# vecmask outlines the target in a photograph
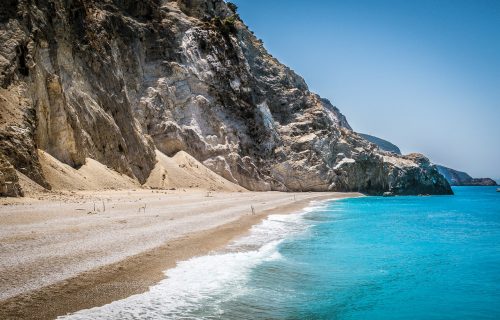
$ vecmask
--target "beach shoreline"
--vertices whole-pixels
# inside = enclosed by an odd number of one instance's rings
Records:
[[[133,191],[110,191],[101,193],[97,196],[88,192],[76,193],[82,201],[73,201],[75,194],[47,199],[17,200],[12,203],[4,203],[0,211],[2,233],[0,237],[20,246],[22,255],[23,242],[26,247],[39,246],[41,251],[45,243],[35,236],[27,240],[25,233],[32,226],[39,225],[46,218],[55,223],[41,235],[52,236],[54,232],[64,232],[68,228],[98,216],[100,220],[70,232],[68,236],[78,238],[82,234],[82,248],[77,246],[72,250],[80,251],[83,256],[88,248],[84,244],[103,237],[100,232],[124,234],[141,227],[137,234],[129,234],[130,239],[141,239],[147,244],[116,257],[116,261],[102,261],[102,257],[89,257],[95,265],[64,279],[55,279],[53,283],[19,293],[0,301],[0,318],[5,319],[52,319],[58,316],[102,305],[147,291],[149,287],[165,278],[164,271],[175,266],[177,262],[209,253],[223,247],[233,240],[247,233],[250,228],[272,214],[283,214],[297,212],[308,206],[310,202],[362,196],[357,193],[308,193],[250,192],[232,193],[222,192],[210,193],[200,190],[181,190],[171,191],[137,190]],[[177,233],[169,229],[171,236],[154,243],[148,238],[142,239],[144,233],[155,232],[162,235],[165,230],[157,227],[166,224],[172,224]],[[83,213],[79,209],[83,203],[103,206],[98,213]],[[126,239],[110,237],[109,250],[119,250],[121,246],[115,247],[115,242],[122,242],[123,248],[128,249]],[[62,219],[71,219],[59,226],[55,222]],[[56,202],[59,212],[53,215],[53,206]],[[9,272],[3,272],[3,278],[9,278]],[[71,259],[67,267],[77,263]],[[49,269],[54,261],[46,261]],[[123,223],[119,221],[133,220],[134,222]],[[119,230],[114,229],[116,224],[121,225]],[[64,253],[58,258],[64,261]],[[150,221],[154,217],[159,221]],[[60,241],[68,241],[63,237]]]

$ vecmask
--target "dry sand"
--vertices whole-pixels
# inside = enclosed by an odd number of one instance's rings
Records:
[[[183,151],[178,152],[174,157],[169,157],[157,150],[156,153],[157,164],[151,173],[145,185],[152,188],[162,189],[179,188],[199,188],[208,190],[229,191],[245,191],[244,188],[225,179],[213,172],[187,153]]]
[[[313,200],[355,196],[359,194],[323,193],[250,192],[216,174],[185,152],[180,152],[170,158],[156,150],[157,161],[156,166],[143,186],[136,180],[117,172],[90,158],[79,168],[74,168],[59,161],[46,152],[38,150],[44,175],[54,191],[47,191],[19,172],[20,182],[27,198],[0,198],[0,319],[48,319],[82,309],[102,305],[146,290],[152,285],[163,279],[165,270],[176,265],[176,261],[207,253],[223,246],[232,239],[243,234],[253,225],[271,213],[284,213],[298,211]]]
[[[72,167],[59,161],[44,151],[38,150],[39,157],[44,175],[51,186],[53,190],[89,190],[112,189],[121,189],[140,188],[139,182],[123,174],[121,174],[92,159],[87,158],[85,164],[78,169]]]
[[[65,191],[72,190],[76,191],[81,190],[123,190],[141,188],[140,182],[125,175],[117,172],[93,159],[87,158],[85,164],[77,169],[61,162],[44,151],[38,150],[40,161],[44,175],[53,190]],[[168,157],[159,151],[156,151],[157,162],[144,186],[149,188],[160,189],[185,188],[194,188],[218,191],[246,191],[242,187],[227,180],[216,174],[186,152],[181,151],[172,157]],[[21,186],[29,195],[35,183],[24,176],[25,179],[21,179]]]
[[[48,193],[37,198],[11,199],[0,199],[0,290],[0,319],[28,318],[47,319],[81,309],[100,305],[141,292],[164,277],[163,271],[175,265],[176,261],[203,254],[222,246],[235,237],[243,234],[253,225],[269,214],[298,211],[312,200],[356,196],[360,194],[336,193],[210,192],[196,189],[167,191],[138,189],[134,191],[81,191],[61,194]],[[251,206],[255,208],[255,216],[251,211]]]

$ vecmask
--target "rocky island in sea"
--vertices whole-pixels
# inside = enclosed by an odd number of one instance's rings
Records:
[[[469,174],[446,167],[445,166],[437,165],[438,170],[448,181],[452,186],[496,186],[497,182],[493,179],[489,178],[472,178]]]

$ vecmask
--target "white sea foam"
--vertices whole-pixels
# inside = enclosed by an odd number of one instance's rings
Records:
[[[223,251],[205,256],[197,257],[181,262],[174,268],[166,271],[166,279],[151,287],[148,292],[136,295],[99,307],[80,311],[70,315],[59,317],[59,319],[158,319],[202,319],[207,314],[215,315],[223,312],[219,307],[223,302],[249,292],[246,283],[252,269],[263,262],[282,258],[278,250],[278,244],[288,237],[306,232],[310,223],[304,219],[304,215],[312,211],[321,210],[325,203],[315,203],[299,213],[287,215],[271,215],[261,223],[253,227],[248,235],[233,242]]]

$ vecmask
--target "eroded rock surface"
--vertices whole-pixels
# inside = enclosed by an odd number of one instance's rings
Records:
[[[12,165],[38,183],[46,185],[35,148],[41,149],[63,162],[74,167],[82,166],[87,158],[91,158],[144,183],[155,165],[155,148],[171,157],[179,151],[185,151],[226,179],[251,190],[312,191],[361,191],[374,194],[452,193],[448,183],[424,157],[386,154],[353,132],[344,116],[328,101],[311,92],[302,78],[267,53],[262,44],[222,0],[135,1],[131,0],[20,1],[10,0],[0,8],[0,60],[1,151]],[[4,123],[4,115],[15,113],[18,119],[14,128]]]
[[[7,196],[14,197],[23,196],[23,192],[19,182],[18,176],[15,169],[1,153],[0,155],[0,196]]]

